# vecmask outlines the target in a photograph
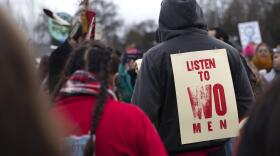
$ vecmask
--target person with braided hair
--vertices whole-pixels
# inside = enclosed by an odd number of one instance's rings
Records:
[[[125,155],[136,156],[150,156],[154,155],[163,156],[167,155],[159,136],[154,127],[146,115],[138,107],[119,102],[111,89],[111,83],[113,75],[110,64],[112,52],[102,44],[95,41],[84,44],[80,47],[74,50],[66,66],[63,78],[60,82],[62,87],[57,87],[57,91],[54,109],[53,111],[67,124],[67,128],[65,132],[67,137],[83,140],[83,145],[87,144],[84,152],[78,154],[75,150],[84,148],[84,146],[81,148],[71,147],[75,155],[83,155],[90,156],[94,155],[101,156]],[[72,65],[80,61],[83,67],[76,65]],[[77,71],[70,75],[76,67]],[[78,55],[80,57],[73,57]],[[83,59],[79,61],[76,59]]]
[[[60,78],[60,76],[62,73],[65,65],[67,61],[73,50],[74,49],[80,44],[85,41],[92,39],[97,39],[95,35],[95,30],[96,12],[92,10],[89,9],[88,4],[88,0],[83,0],[79,6],[79,10],[78,10],[73,18],[72,23],[72,24],[69,23],[60,18],[60,17],[50,10],[46,9],[44,9],[44,13],[58,24],[62,25],[63,26],[69,26],[70,30],[70,31],[66,40],[56,49],[50,54],[49,61],[48,69],[49,68],[47,84],[47,88],[51,96],[53,97],[55,88],[59,82]],[[64,22],[60,23],[63,20]]]

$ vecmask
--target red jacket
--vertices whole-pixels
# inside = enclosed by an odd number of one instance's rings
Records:
[[[118,102],[111,99],[107,101],[96,132],[96,156],[103,156],[125,155],[130,156],[166,156],[167,154],[163,144],[153,125],[147,117],[140,109],[135,106]],[[54,111],[63,121],[67,123],[68,127],[66,134],[69,135],[74,135],[81,136],[89,133],[90,127],[92,120],[92,111],[97,99],[92,96],[74,96],[61,99],[55,105]]]

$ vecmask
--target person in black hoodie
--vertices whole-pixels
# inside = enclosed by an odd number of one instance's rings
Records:
[[[47,80],[48,88],[49,92],[52,94],[55,89],[56,85],[59,81],[60,79],[60,75],[64,68],[66,62],[72,50],[72,46],[70,45],[69,40],[66,40],[62,45],[52,52],[49,59],[49,65],[48,82]]]
[[[223,41],[228,44],[231,45],[230,41],[229,40],[229,36],[227,32],[223,29],[219,27],[214,27],[216,28],[212,28],[208,30],[208,35],[212,37],[214,37],[218,39]]]
[[[223,146],[223,143],[214,141],[204,142],[185,145],[181,145],[178,114],[175,87],[170,55],[180,52],[186,52],[207,50],[216,49],[226,49],[228,56],[231,71],[233,80],[238,108],[239,117],[244,118],[247,114],[248,110],[254,99],[254,95],[243,64],[240,58],[238,51],[229,45],[216,39],[208,36],[207,29],[202,10],[195,0],[163,0],[159,20],[159,26],[156,38],[159,43],[145,54],[136,83],[132,99],[132,103],[136,104],[145,111],[155,125],[170,155],[187,155],[191,151],[198,155],[209,154],[207,149],[218,146]],[[198,151],[204,151],[200,154],[197,154]]]

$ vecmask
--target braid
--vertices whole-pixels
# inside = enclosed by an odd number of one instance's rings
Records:
[[[94,135],[99,122],[99,119],[104,107],[105,101],[106,103],[107,96],[108,80],[108,73],[109,73],[108,69],[105,69],[108,67],[102,69],[105,71],[101,71],[100,74],[101,86],[100,91],[96,104],[96,109],[93,118],[91,131],[91,135]]]
[[[111,57],[111,53],[110,49],[106,48],[100,41],[89,41],[91,42],[86,42],[82,44],[83,45],[72,52],[65,66],[64,71],[60,76],[60,82],[56,85],[55,89],[52,93],[53,97],[57,96],[59,92],[63,85],[68,79],[76,70],[85,69],[89,72],[98,74],[98,78],[100,82],[100,91],[96,102],[96,106],[93,112],[91,127],[90,132],[90,137],[85,148],[84,153],[85,156],[92,156],[95,151],[95,142],[93,141],[93,137],[96,132],[96,128],[97,128],[106,102],[108,93],[107,92],[108,84],[110,73]]]
[[[87,63],[88,69],[89,71],[93,73],[98,73],[98,78],[100,82],[101,87],[100,88],[100,92],[98,98],[96,102],[96,107],[95,107],[92,119],[92,126],[90,130],[90,139],[89,139],[85,149],[85,156],[92,156],[95,151],[95,142],[93,141],[93,137],[96,132],[96,130],[98,126],[107,98],[108,92],[107,94],[108,85],[110,70],[110,54],[109,49],[96,46],[90,50],[87,59],[88,65]]]

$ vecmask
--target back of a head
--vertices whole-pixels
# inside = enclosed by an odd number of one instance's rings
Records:
[[[110,70],[109,62],[110,60],[110,52],[106,49],[101,48],[97,47],[92,47],[94,48],[89,49],[87,56],[87,65],[88,71],[92,72],[97,74],[103,71],[104,69],[102,68],[109,68],[105,70]]]
[[[215,27],[217,28],[213,28],[209,30],[214,30],[216,32],[215,37],[218,39],[222,40],[226,43],[229,43],[229,36],[225,30],[219,27]]]
[[[96,44],[92,44],[90,48],[86,51],[85,57],[86,63],[86,69],[87,71],[96,75],[98,80],[101,84],[99,93],[94,110],[94,114],[93,114],[90,132],[90,139],[89,139],[85,149],[85,156],[92,156],[95,152],[95,143],[93,140],[93,136],[95,135],[100,119],[102,115],[103,111],[108,95],[107,88],[108,90],[109,84],[109,80],[111,73],[111,49],[102,44],[98,43],[94,43]]]
[[[0,71],[1,75],[0,80],[0,125],[1,123],[0,135],[1,139],[0,144],[1,148],[0,151],[1,155],[9,155],[14,156],[18,155],[29,156],[35,156],[42,155],[40,156],[58,155],[58,151],[55,146],[54,139],[53,141],[54,136],[48,131],[50,127],[46,121],[45,113],[42,108],[43,103],[39,101],[39,87],[35,79],[35,62],[32,61],[30,52],[27,47],[28,43],[22,38],[9,20],[1,10],[0,12],[0,55]]]
[[[115,75],[118,69],[118,58],[115,58],[115,56],[112,50],[112,49],[106,47],[102,42],[95,40],[91,40],[89,41],[83,42],[79,47],[73,50],[66,63],[66,64],[59,81],[55,88],[53,95],[54,97],[55,98],[64,84],[72,74],[73,74],[78,70],[87,70],[92,73],[98,75],[100,71],[104,71],[101,66],[106,58],[105,62],[107,62],[109,66],[109,75]]]
[[[201,8],[196,1],[197,0],[163,0],[162,2],[160,14],[159,19],[159,26],[156,32],[156,41],[158,42],[162,42],[170,39],[181,34],[190,29],[199,29],[206,30],[207,26],[204,17],[203,12]]]
[[[192,27],[206,28],[206,26],[203,13],[201,8],[196,1],[197,0],[163,0],[162,3],[160,15],[159,20],[159,26],[161,29],[178,30],[182,30],[187,28]]]
[[[241,141],[239,145],[239,151],[237,151],[237,156],[277,156],[279,155],[280,133],[279,134],[280,128],[280,80],[279,78],[273,82],[264,94],[257,99],[256,103],[253,109],[249,119],[246,125],[243,133],[241,137]]]
[[[112,72],[112,63],[111,65],[112,50],[100,42],[98,41],[89,41],[81,44],[80,47],[76,48],[72,53],[66,64],[63,77],[59,83],[56,87],[55,95],[58,96],[61,88],[66,82],[72,76],[81,71],[85,72],[89,75],[94,78],[87,77],[85,81],[81,82],[82,83],[87,83],[86,81],[93,81],[101,85],[96,85],[98,89],[99,94],[94,108],[93,109],[92,123],[87,123],[91,125],[90,132],[90,137],[87,143],[84,151],[84,155],[88,156],[92,156],[95,152],[95,146],[94,135],[104,108],[108,95],[109,80],[111,76]],[[96,94],[93,95],[96,96]]]

